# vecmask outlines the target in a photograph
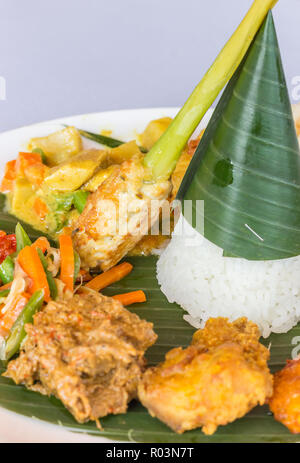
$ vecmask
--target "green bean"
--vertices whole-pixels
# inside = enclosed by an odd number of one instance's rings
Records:
[[[5,351],[5,361],[9,360],[11,357],[17,353],[20,347],[22,342],[26,335],[25,326],[28,323],[32,323],[34,314],[42,307],[43,300],[44,296],[44,290],[39,290],[34,293],[25,306],[15,322],[11,330],[10,335],[6,342]]]
[[[81,265],[81,261],[79,256],[77,252],[74,249],[74,284],[75,284],[77,277],[78,277]]]
[[[30,246],[32,243],[29,237],[23,228],[20,223],[18,223],[15,230],[17,246],[17,250],[18,254],[25,246]]]
[[[49,287],[51,299],[55,301],[58,295],[58,291],[56,283],[50,271],[46,270],[45,271]]]
[[[79,131],[80,135],[102,145],[112,148],[115,148],[121,145],[126,143],[126,142],[103,135],[80,129],[76,129]],[[140,151],[143,153],[147,153],[148,151],[147,149],[141,146],[139,146]],[[63,126],[67,127],[69,126],[65,125]]]
[[[48,269],[48,266],[47,261],[41,249],[37,248],[37,251],[44,269],[47,279],[49,287],[51,299],[56,300],[58,293],[58,291],[56,283],[51,273]]]

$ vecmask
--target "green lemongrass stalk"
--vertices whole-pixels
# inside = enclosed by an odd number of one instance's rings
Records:
[[[205,114],[220,92],[231,78],[244,57],[249,47],[267,14],[270,9],[276,4],[278,0],[254,0],[253,4],[242,22],[221,51],[215,61],[202,79],[172,122],[166,131],[146,155],[144,160],[145,166],[149,168],[152,176],[153,180],[164,179],[168,179],[175,167],[178,159],[185,145]]]

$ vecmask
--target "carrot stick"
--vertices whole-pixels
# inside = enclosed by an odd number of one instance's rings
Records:
[[[75,269],[74,254],[72,240],[71,236],[63,234],[65,235],[60,235],[59,239],[61,259],[61,265],[60,280],[65,283],[65,287],[71,291],[75,290],[74,289],[74,273]]]
[[[108,286],[122,279],[132,271],[133,267],[130,263],[124,262],[97,276],[90,281],[85,286],[96,291],[99,291]]]
[[[18,261],[25,273],[31,278],[32,282],[31,292],[32,294],[39,290],[44,290],[44,298],[47,303],[50,299],[50,292],[46,274],[38,254],[36,248],[29,246],[25,246],[19,253],[18,257]]]
[[[45,237],[40,237],[30,246],[36,249],[37,248],[41,249],[41,250],[43,253],[50,248],[50,244],[47,238]]]
[[[48,212],[48,209],[46,203],[39,198],[36,198],[33,205],[33,208],[37,215],[42,219],[44,219],[46,216]]]
[[[130,305],[134,303],[141,303],[147,301],[145,293],[141,290],[137,290],[139,291],[135,291],[127,293],[117,295],[113,296],[113,299],[117,300],[123,304],[125,306]]]
[[[6,337],[9,333],[14,323],[23,309],[27,303],[30,297],[31,296],[26,293],[22,293],[24,294],[17,296],[15,301],[13,307],[9,310],[1,317],[0,322],[0,335]]]

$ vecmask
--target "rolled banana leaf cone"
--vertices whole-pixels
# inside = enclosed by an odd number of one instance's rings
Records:
[[[179,199],[192,200],[194,212],[196,208],[196,200],[204,200],[204,237],[224,250],[224,256],[233,257],[240,257],[250,260],[275,260],[300,255],[300,159],[298,142],[272,14],[270,11],[243,61],[227,86],[213,115],[185,176],[178,194]],[[200,227],[192,223],[201,232]]]

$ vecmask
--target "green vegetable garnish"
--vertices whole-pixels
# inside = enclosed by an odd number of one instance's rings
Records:
[[[73,201],[75,208],[79,211],[77,212],[82,213],[85,207],[87,201],[88,195],[89,197],[89,192],[81,190],[79,190],[73,193]]]
[[[257,261],[271,261],[299,256],[300,252],[300,164],[299,147],[275,28],[271,11],[252,44],[247,55],[227,86],[214,112],[190,164],[177,195],[177,199],[193,202],[194,206],[199,198],[204,202],[204,213],[199,210],[198,223],[190,217],[185,218],[208,240],[224,250],[222,256],[230,258],[236,257]]]
[[[19,222],[16,226],[15,232],[16,236],[17,250],[18,254],[25,246],[30,246],[32,243],[29,237]]]
[[[8,296],[10,292],[10,289],[8,289],[0,291],[0,298],[3,298]]]
[[[0,277],[2,281],[3,284],[5,284],[9,283],[13,281],[14,273],[14,263],[13,259],[9,256],[7,256],[0,266]]]
[[[82,136],[98,143],[102,145],[107,146],[111,148],[115,148],[121,145],[126,143],[126,142],[106,136],[87,131],[81,129],[77,129],[81,136]],[[147,153],[148,151],[147,149],[141,146],[139,146],[140,151],[143,153]]]
[[[9,360],[11,357],[17,353],[23,340],[26,337],[25,326],[28,323],[32,323],[34,314],[41,308],[43,302],[44,294],[43,290],[39,290],[32,295],[28,302],[25,306],[15,322],[12,328],[9,336],[6,342],[5,351],[5,361]]]
[[[55,211],[54,216],[56,222],[56,226],[55,231],[57,233],[61,231],[68,223],[68,219],[67,219],[66,215],[60,212],[56,212]]]
[[[56,300],[58,293],[57,286],[52,274],[48,269],[48,266],[47,261],[41,249],[37,248],[37,251],[42,264],[46,275],[49,287],[51,299]]]
[[[73,205],[73,193],[68,193],[62,194],[64,193],[60,194],[57,194],[53,195],[53,199],[55,200],[56,211],[70,211]]]
[[[251,43],[268,12],[279,0],[255,0],[246,16],[222,50],[213,64],[202,79],[172,122],[165,132],[147,154],[144,159],[145,166],[149,168],[154,180],[161,179],[161,180],[169,178],[175,167],[178,159],[187,142],[205,114],[220,92],[232,76],[244,57]]]

